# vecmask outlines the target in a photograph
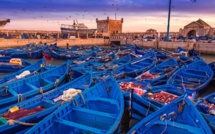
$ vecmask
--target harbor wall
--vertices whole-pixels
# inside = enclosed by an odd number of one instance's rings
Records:
[[[139,42],[137,41],[138,42],[132,41],[127,41],[128,44],[136,44],[143,47],[148,48],[154,48],[163,49],[161,48],[168,50],[173,50],[179,46],[187,50],[191,50],[191,49],[195,48],[199,51],[201,52],[199,53],[207,54],[211,54],[215,55],[215,43],[205,43],[199,42],[195,43],[189,42],[170,42],[158,41],[160,42],[152,41]]]
[[[35,44],[43,43],[41,44],[48,43],[46,44],[56,43],[61,47],[66,47],[67,42],[70,46],[75,45],[96,45],[100,46],[109,45],[113,40],[106,39],[100,38],[96,38],[80,39],[74,38],[76,39],[60,39],[56,41],[55,39],[0,39],[0,48],[8,48],[22,46],[31,43],[37,43]],[[214,54],[215,56],[215,43],[207,43],[199,42],[195,43],[187,42],[177,42],[151,41],[142,41],[136,40],[138,41],[132,40],[117,40],[122,44],[136,44],[143,47],[148,48],[155,48],[162,49],[173,50],[179,46],[187,50],[189,50],[193,48],[194,47],[202,53],[207,54]]]
[[[57,45],[61,47],[66,47],[66,45],[67,43],[72,46],[73,45],[105,45],[109,44],[109,40],[108,40],[101,38],[89,38],[87,39],[61,39],[57,40],[53,39],[0,39],[0,48],[8,48],[22,46],[27,44],[34,43],[38,44],[40,43],[44,44],[45,43],[50,44],[55,43],[59,44]]]

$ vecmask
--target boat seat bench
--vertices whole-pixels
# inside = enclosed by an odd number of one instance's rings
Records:
[[[119,106],[117,100],[111,99],[100,97],[95,97],[95,96],[89,99],[86,99],[86,101],[101,101],[108,102],[108,103],[116,105],[119,110]]]
[[[76,111],[80,113],[83,112],[81,113],[86,113],[86,115],[91,114],[96,115],[98,117],[99,116],[108,118],[112,118],[114,121],[116,114],[112,114],[98,111],[84,108],[78,107],[74,108],[73,107],[73,111]]]
[[[77,123],[68,121],[66,120],[60,119],[56,119],[55,122],[60,123],[64,125],[69,126],[83,130],[89,131],[89,130],[94,133],[101,133],[101,130],[96,128],[91,127]]]

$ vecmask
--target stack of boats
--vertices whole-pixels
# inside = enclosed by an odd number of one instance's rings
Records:
[[[178,48],[173,52],[166,50],[148,49],[148,50],[136,45],[126,45],[107,47],[87,46],[73,46],[66,49],[59,47],[55,44],[48,46],[39,46],[32,44],[22,47],[5,50],[1,50],[1,62],[0,71],[5,72],[14,72],[7,75],[0,77],[0,133],[11,134],[15,133],[20,134],[25,133],[29,134],[52,133],[125,133],[145,133],[149,134],[160,133],[173,133],[206,134],[213,133],[215,122],[215,94],[213,93],[198,100],[199,96],[208,89],[209,84],[214,77],[214,62],[208,65],[204,60],[199,57],[186,57],[186,50],[182,48]],[[67,60],[59,66],[47,66],[45,61],[51,58]],[[44,58],[33,63],[28,62],[22,58],[41,58],[43,54]],[[139,123],[130,125],[128,124],[134,120]]]

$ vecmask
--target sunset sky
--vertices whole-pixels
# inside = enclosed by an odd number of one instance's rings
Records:
[[[0,19],[11,19],[11,22],[6,25],[3,29],[38,30],[60,30],[60,24],[72,24],[74,19],[81,23],[85,23],[88,28],[96,28],[96,23],[95,19],[98,18],[99,20],[104,19],[108,16],[112,19],[115,19],[115,12],[117,15],[117,19],[124,18],[123,28],[123,32],[143,32],[150,28],[154,28],[160,32],[165,32],[166,30],[168,11],[168,6],[169,0],[0,0]],[[172,5],[171,24],[170,31],[177,31],[185,25],[200,18],[207,22],[207,23],[213,27],[215,27],[215,0],[172,0]]]

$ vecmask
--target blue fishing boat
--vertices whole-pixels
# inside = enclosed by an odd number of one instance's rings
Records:
[[[94,62],[94,60],[91,60],[77,64],[73,64],[71,65],[73,70],[76,70],[82,72],[87,72]]]
[[[196,96],[196,94],[195,92],[191,92],[189,93],[185,92],[183,88],[177,87],[173,85],[166,84],[164,85],[154,86],[148,89],[147,93],[146,93],[141,97],[144,99],[160,108],[170,103],[176,99],[183,95],[186,95],[192,102]]]
[[[143,48],[139,46],[136,44],[134,45],[135,49],[139,50],[143,50]]]
[[[101,64],[97,62],[98,63],[94,62],[93,62],[92,66],[93,64],[93,68],[98,74],[98,71],[111,70],[117,67],[125,64],[130,62],[131,61],[131,57],[130,55],[126,55],[126,56],[120,58],[116,58],[111,61],[108,63]],[[96,64],[98,65],[95,65]]]
[[[49,48],[48,54],[53,58],[60,60],[73,60],[79,57],[80,57],[80,55],[72,53],[72,51],[68,51],[58,52],[54,50],[50,49]]]
[[[127,55],[120,58],[117,58],[110,62],[109,65],[109,66],[113,66],[117,64],[117,66],[119,66],[127,63],[131,61],[131,56],[129,55]]]
[[[0,77],[0,84],[4,84],[3,83],[12,81],[23,78],[28,76],[32,76],[30,75],[35,74],[44,70],[48,70],[45,68],[44,59],[42,59],[38,61],[18,71],[14,73],[4,76]],[[23,73],[26,71],[25,76]],[[20,75],[23,74],[22,76]]]
[[[28,44],[28,45],[20,47],[13,48],[9,48],[4,50],[1,50],[0,53],[1,54],[8,56],[11,56],[13,58],[26,58],[30,59],[34,58],[32,59],[42,58],[42,50],[44,47],[38,45],[32,44]]]
[[[201,59],[200,57],[196,56],[192,57],[188,57],[183,54],[180,56],[179,57],[177,60],[180,66],[187,65],[193,63],[193,62],[198,60]]]
[[[147,51],[145,51],[141,49],[135,49],[135,53],[141,55],[145,55]]]
[[[49,47],[45,48],[44,48],[42,52],[43,57],[45,57],[45,58],[50,60],[52,57],[51,58],[51,53]]]
[[[26,134],[47,133],[47,134],[52,133],[119,133],[120,127],[120,122],[123,114],[124,106],[124,102],[122,93],[119,87],[114,78],[110,77],[103,81],[100,82],[91,88],[86,90],[80,95],[76,96],[72,99],[71,98],[71,103],[66,104],[62,106],[54,112],[45,118],[40,122],[27,131]]]
[[[179,53],[183,53],[187,52],[187,50],[181,47],[177,47],[174,51],[174,52]]]
[[[139,121],[151,114],[159,109],[160,108],[147,100],[142,98],[138,95],[134,93],[124,92],[124,93],[125,107],[129,109],[130,117],[130,119],[134,119]]]
[[[15,52],[11,54],[11,57],[14,58],[22,58],[31,59],[35,59],[42,58],[42,49],[41,48],[37,48],[35,49],[29,49],[26,51],[22,50],[24,51]]]
[[[173,134],[171,133],[178,134],[183,134],[187,133],[192,134],[212,134],[212,132],[210,128],[207,124],[203,117],[201,115],[190,100],[183,96],[182,96],[177,99],[171,103],[151,114],[142,120],[138,123],[131,129],[129,130],[128,134],[147,134],[168,133]]]
[[[137,58],[129,63],[123,65],[116,68],[115,67],[113,71],[115,75],[115,78],[119,79],[123,77],[136,77],[142,73],[148,70],[154,66],[157,62],[157,59],[155,54],[153,53],[148,53],[143,56],[144,57]]]
[[[171,75],[173,73],[179,68],[179,66],[176,60],[172,58],[169,59],[159,64],[146,72],[145,72],[142,74],[136,77],[137,81],[143,81],[147,83],[149,83],[154,86],[157,85],[165,84],[168,79]]]
[[[175,57],[175,58],[179,56],[183,55],[187,56],[188,54],[188,52],[184,49],[180,47],[177,47],[174,51],[174,52],[166,50],[162,48],[160,51],[166,53],[166,55],[170,56],[171,57]]]
[[[100,62],[97,60],[93,59],[85,62],[81,62],[81,64],[76,64],[78,65],[73,64],[72,67],[73,69],[78,71],[81,72],[85,72],[90,69],[94,70],[93,71],[93,74],[107,74],[111,72],[111,70],[119,66],[127,63],[130,62],[131,58],[130,55],[126,55],[126,56],[120,58],[116,58],[116,57],[112,60],[106,63]]]
[[[12,57],[9,55],[0,54],[0,59],[6,59],[4,58],[9,59]]]
[[[135,50],[131,49],[127,49],[123,50],[119,49],[121,50],[118,50],[117,54],[116,52],[116,57],[120,58],[126,56],[126,55],[130,55],[133,61],[134,58],[142,57],[145,53],[143,54],[138,54],[135,52],[136,48]],[[138,51],[143,51],[141,50],[140,50]]]
[[[144,89],[147,84],[143,82],[138,82],[136,79],[132,78],[127,78],[125,79],[121,79],[116,81],[119,83],[120,87],[123,92],[124,100],[126,109],[129,109],[130,116],[130,120],[132,117],[132,119],[139,120],[139,121],[155,111],[159,109],[160,108],[143,98],[141,97],[148,91]]]
[[[53,87],[57,87],[58,85],[63,83],[67,74],[68,74],[69,66],[70,62],[69,62],[62,64],[62,65],[44,72],[39,74],[34,75],[30,77],[12,82],[2,84],[0,88],[0,108],[4,108],[5,107],[30,98],[38,94],[43,93],[53,88]]]
[[[75,59],[76,60],[72,60],[72,63],[75,64],[81,64],[91,60],[95,59],[96,55],[93,51],[92,53],[88,54],[85,55]]]
[[[213,80],[212,78],[214,85],[215,83],[215,62],[210,63],[209,65],[213,71],[214,73]]]
[[[11,48],[3,49],[0,50],[0,54],[8,56],[10,56],[12,53],[22,51],[23,47],[19,47],[15,48]]]
[[[212,93],[208,95],[201,99],[200,99],[196,102],[196,106],[197,108],[201,113],[205,119],[206,121],[213,131],[215,131],[215,93]]]
[[[189,50],[188,53],[189,56],[199,56],[199,51],[197,51],[197,50],[193,48],[194,49]]]
[[[6,73],[9,72],[15,72],[24,68],[30,65],[31,65],[31,63],[23,59],[17,58],[0,58],[0,72]]]
[[[146,51],[141,50],[137,50],[136,48],[135,53],[138,54],[142,54],[143,55],[147,53],[147,52],[151,52],[156,54],[157,58],[157,59],[164,60],[165,60],[169,57],[171,57],[171,55],[165,51],[154,49],[150,49]]]
[[[75,79],[74,79],[66,84],[64,84],[64,85],[49,91],[45,93],[34,97],[19,103],[10,106],[2,109],[0,111],[1,116],[0,117],[0,133],[14,134],[15,133],[23,133],[29,129],[31,128],[31,126],[38,122],[58,108],[63,105],[62,101],[53,101],[53,98],[54,99],[60,95],[65,91],[72,88],[81,89],[85,89],[89,88],[92,82],[92,73],[87,73]],[[11,124],[9,123],[13,123],[13,125]]]
[[[184,89],[184,90],[188,90],[190,92],[198,92],[198,93],[202,92],[206,90],[206,88],[212,79],[212,78],[214,74],[212,70],[206,62],[200,59],[192,63],[182,67],[173,74],[172,75],[168,80],[167,83],[170,84],[177,86],[175,87],[180,87]]]
[[[96,62],[105,63],[112,61],[115,57],[115,52],[110,52],[112,53],[105,54],[101,56],[97,56],[95,60]]]

